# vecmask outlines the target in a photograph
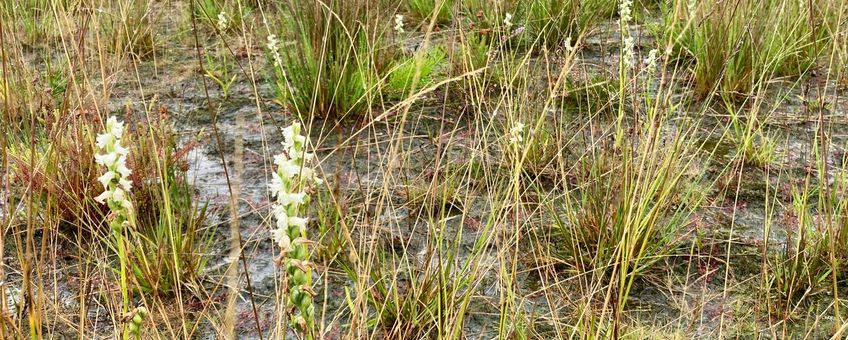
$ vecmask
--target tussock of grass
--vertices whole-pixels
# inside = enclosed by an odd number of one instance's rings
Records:
[[[725,96],[736,97],[749,94],[758,86],[776,78],[787,76],[796,77],[807,74],[814,67],[816,62],[828,49],[832,35],[828,33],[835,17],[839,16],[838,1],[822,1],[811,3],[778,0],[764,1],[753,1],[742,0],[723,2],[675,2],[673,6],[664,7],[666,39],[671,42],[679,55],[693,58],[694,90],[701,98],[716,92]]]

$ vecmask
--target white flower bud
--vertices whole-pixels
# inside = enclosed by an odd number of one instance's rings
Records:
[[[402,15],[396,15],[395,18],[395,26],[394,28],[397,33],[404,33],[404,16]]]
[[[278,203],[282,205],[287,206],[293,204],[303,204],[306,194],[302,192],[298,193],[281,193],[277,196],[278,198]]]
[[[112,166],[117,161],[118,157],[118,155],[113,153],[110,153],[106,154],[101,154],[95,155],[95,160],[97,164],[102,165],[108,167]]]
[[[217,26],[220,31],[226,31],[229,27],[229,21],[225,12],[221,11],[218,15],[217,18],[218,19]]]
[[[306,226],[308,222],[308,218],[296,217],[295,215],[294,217],[290,217],[288,220],[288,224],[291,226],[296,226],[298,227],[300,231],[305,231]]]
[[[284,177],[282,178],[290,179],[298,175],[301,171],[301,166],[298,165],[291,160],[279,154],[275,159],[275,164],[277,165],[278,169],[279,176]]]
[[[276,173],[272,173],[272,179],[270,185],[269,183],[269,188],[271,192],[272,197],[278,197],[282,194],[286,192],[287,189],[285,184],[279,174],[275,172]]]
[[[105,133],[107,134],[101,134],[96,137],[96,146],[100,149],[106,149],[112,146],[115,142],[115,136],[109,133]]]
[[[274,240],[280,247],[283,252],[288,252],[292,250],[291,241],[286,229],[282,228],[272,230],[272,236]]]
[[[98,181],[103,185],[106,190],[108,190],[109,185],[115,177],[115,173],[110,171],[105,172],[102,176],[98,177]]]
[[[120,174],[121,178],[126,178],[130,176],[132,172],[126,165],[125,163],[125,159],[124,157],[120,157],[116,165],[115,170],[118,174]]]
[[[105,204],[107,200],[108,200],[112,197],[111,193],[113,192],[106,190],[108,191],[105,191],[96,197],[94,198],[96,202],[103,204]]]
[[[518,122],[510,129],[509,134],[509,139],[510,143],[516,144],[517,143],[523,142],[523,134],[525,127],[525,126],[522,122]]]
[[[112,116],[107,120],[106,129],[107,133],[111,133],[116,139],[122,138],[122,134],[124,129],[124,122],[118,122],[116,117]]]
[[[119,186],[126,191],[130,191],[132,187],[132,181],[125,179],[126,178],[121,178],[119,181]]]

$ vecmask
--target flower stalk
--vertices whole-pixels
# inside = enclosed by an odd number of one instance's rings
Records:
[[[622,124],[624,117],[624,98],[628,75],[634,64],[635,53],[634,50],[635,46],[634,39],[630,34],[629,29],[629,25],[632,18],[632,0],[621,0],[619,4],[619,22],[621,33],[621,52],[619,66],[619,92],[618,113],[616,121],[616,132],[614,144],[616,148],[622,147],[624,136],[624,131]]]
[[[108,217],[109,225],[116,242],[120,264],[120,281],[122,300],[122,313],[128,313],[130,304],[128,280],[127,279],[127,252],[125,238],[126,229],[133,224],[133,206],[129,197],[132,183],[128,178],[132,172],[126,164],[128,149],[122,146],[122,138],[125,126],[113,116],[107,119],[104,133],[100,134],[96,137],[96,145],[99,151],[95,158],[96,163],[106,168],[105,173],[97,179],[104,186],[104,192],[95,198],[95,201],[108,206],[111,212]],[[129,339],[129,328],[125,326],[123,332],[123,339]]]
[[[272,232],[273,239],[281,249],[281,254],[285,275],[283,288],[287,290],[286,309],[290,315],[289,324],[310,340],[313,334],[315,309],[313,303],[314,291],[312,287],[312,265],[309,259],[309,250],[308,245],[312,243],[308,238],[307,228],[308,218],[300,216],[310,199],[307,189],[322,183],[308,163],[312,160],[313,155],[305,151],[306,137],[300,134],[301,125],[294,122],[291,126],[283,129],[284,139],[284,152],[274,157],[276,169],[272,176],[270,191],[275,200],[272,206],[272,212],[276,220],[276,227]]]

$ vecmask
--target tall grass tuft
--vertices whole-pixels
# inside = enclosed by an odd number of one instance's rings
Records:
[[[392,21],[383,19],[387,13],[378,6],[379,1],[368,0],[358,1],[333,0],[324,2],[294,0],[286,4],[281,10],[285,18],[280,28],[281,34],[268,36],[267,48],[276,80],[277,98],[300,117],[345,116],[349,114],[360,114],[372,103],[379,81],[393,63],[398,47],[391,47],[392,33]]]
[[[132,268],[138,287],[147,292],[165,295],[180,295],[179,290],[191,287],[198,279],[206,263],[205,251],[213,234],[203,226],[206,216],[206,205],[196,201],[195,191],[186,175],[185,157],[191,146],[179,148],[171,124],[162,121],[136,125],[129,137],[133,152],[131,160],[134,173],[132,178],[137,187],[134,201],[137,207],[137,228],[130,235],[132,242],[131,250]]]
[[[694,90],[701,98],[716,93],[729,97],[751,94],[755,87],[775,78],[786,76],[797,77],[808,73],[825,50],[831,36],[828,32],[833,20],[832,1],[820,1],[812,2],[781,0],[757,1],[738,0],[720,2],[676,1],[663,7],[666,40],[672,42],[679,56],[693,59]]]

